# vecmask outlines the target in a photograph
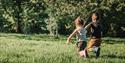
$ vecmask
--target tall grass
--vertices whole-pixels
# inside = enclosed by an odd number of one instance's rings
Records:
[[[124,41],[122,42],[116,42],[108,43],[107,41],[103,41],[101,48],[101,54],[99,58],[97,59],[94,58],[94,53],[92,52],[88,53],[90,54],[90,58],[83,58],[79,57],[77,53],[75,48],[75,44],[66,45],[65,42],[67,40],[57,39],[53,39],[53,37],[50,37],[46,35],[31,35],[15,34],[3,34],[3,32],[0,36],[0,63],[125,63],[125,45]],[[66,37],[61,37],[64,38]]]

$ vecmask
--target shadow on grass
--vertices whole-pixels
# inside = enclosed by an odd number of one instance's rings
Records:
[[[122,56],[116,55],[104,55],[100,57],[105,58],[114,58],[125,59],[125,55],[120,55]]]
[[[119,43],[124,44],[125,44],[125,41],[115,40],[104,40],[101,42],[108,44],[121,44]]]
[[[57,39],[53,37],[46,34],[16,34],[10,33],[4,34],[6,33],[1,33],[0,36],[1,37],[13,38],[16,39],[14,38],[21,39],[32,40],[41,41],[39,40],[46,41],[66,41],[67,39],[67,37],[65,36],[61,36],[58,38]],[[102,42],[107,44],[111,44],[124,43],[125,45],[125,39],[123,38],[116,38],[108,37],[104,37],[103,39],[102,37]],[[73,42],[74,43],[76,43],[76,39],[74,37]]]
[[[35,34],[1,34],[0,37],[12,38],[17,39],[15,38],[20,39],[31,40],[42,41],[40,40],[45,41],[57,41],[62,40],[60,38],[56,38],[48,35],[42,34],[44,35],[40,34],[41,35]]]
[[[99,57],[99,58],[112,59],[116,59],[114,58],[121,59],[125,59],[125,56],[124,55],[122,56],[110,55],[103,55]],[[93,55],[91,55],[90,54],[89,59],[99,59],[95,57],[97,56]]]
[[[108,37],[104,37],[103,39],[102,37],[102,42],[107,44],[111,44],[122,43],[123,44],[124,43],[125,45],[125,38],[118,38]]]

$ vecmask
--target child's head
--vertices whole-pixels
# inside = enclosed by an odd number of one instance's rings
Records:
[[[95,11],[92,15],[92,20],[95,21],[99,20],[99,14],[96,12]]]
[[[83,26],[84,25],[84,21],[79,17],[77,17],[77,19],[75,21],[75,25],[78,26]]]

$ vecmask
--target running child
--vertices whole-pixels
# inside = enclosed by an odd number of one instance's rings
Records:
[[[84,29],[84,24],[83,20],[79,17],[75,20],[75,24],[76,28],[70,35],[67,39],[67,43],[68,45],[71,41],[71,38],[76,35],[77,39],[77,43],[76,43],[78,54],[79,52],[80,57],[88,57],[87,48],[86,50],[87,44],[87,40],[86,35],[87,31],[85,27]]]
[[[98,58],[100,54],[100,50],[101,40],[101,30],[102,32],[101,28],[100,19],[99,21],[100,17],[99,19],[99,14],[96,12],[92,14],[92,22],[90,23],[86,26],[88,28],[86,29],[91,28],[91,34],[90,39],[88,43],[87,49],[90,51],[94,51],[96,54],[96,58]]]

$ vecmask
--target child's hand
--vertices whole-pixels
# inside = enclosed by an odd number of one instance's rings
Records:
[[[68,41],[65,43],[69,45],[70,44],[70,40],[66,40]]]
[[[71,44],[67,42],[66,42],[67,45]]]

